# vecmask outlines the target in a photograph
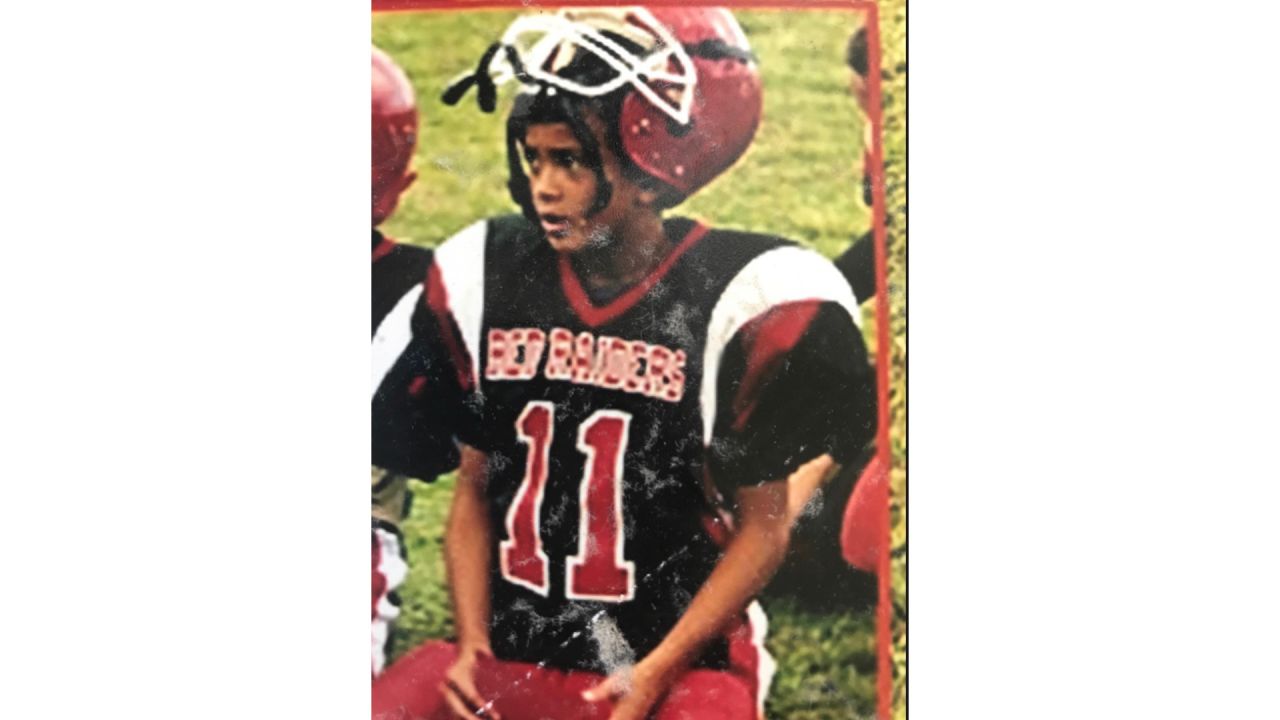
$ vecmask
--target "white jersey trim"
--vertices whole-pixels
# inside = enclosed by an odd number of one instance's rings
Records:
[[[386,649],[392,623],[400,616],[400,608],[390,599],[390,594],[402,585],[408,571],[408,567],[401,555],[402,550],[398,539],[394,534],[379,528],[373,528],[373,535],[380,547],[379,564],[375,570],[381,574],[385,580],[385,588],[375,603],[371,629],[372,673],[375,677],[380,674],[386,665]]]
[[[488,224],[486,220],[481,220],[467,227],[445,241],[435,252],[435,262],[439,268],[448,299],[449,308],[460,329],[466,351],[470,355],[473,380],[477,386],[479,382],[481,326],[483,316],[485,245]]]
[[[704,445],[710,445],[715,422],[719,366],[726,346],[744,325],[773,307],[785,303],[813,300],[834,302],[845,308],[855,325],[860,325],[860,312],[848,282],[831,263],[814,251],[794,246],[785,246],[764,252],[746,264],[730,282],[718,299],[709,320],[700,391],[700,401],[704,430]]]
[[[757,653],[756,701],[758,718],[764,720],[765,705],[777,667],[777,663],[765,645],[768,632],[768,620],[764,610],[758,601],[752,601],[747,608],[748,625],[751,633],[751,644]]]
[[[383,319],[376,330],[372,339],[372,360],[371,395],[376,395],[379,387],[398,359],[403,354],[412,337],[411,318],[424,289],[420,283],[406,293]]]

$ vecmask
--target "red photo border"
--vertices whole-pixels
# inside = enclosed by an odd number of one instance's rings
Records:
[[[725,0],[714,6],[749,9],[776,9],[845,10],[866,13],[869,64],[869,99],[868,118],[872,125],[871,170],[873,181],[873,216],[876,287],[877,381],[878,415],[876,458],[885,468],[891,468],[889,401],[890,328],[887,289],[887,260],[882,107],[881,100],[881,51],[878,4],[868,0]],[[879,507],[877,534],[881,538],[877,562],[878,592],[876,619],[877,665],[877,717],[888,720],[892,711],[892,612],[891,591],[889,482],[882,484],[881,498],[875,498]],[[654,0],[632,3],[597,0],[567,0],[545,3],[510,0],[372,0],[372,12],[455,11],[494,9],[526,9],[542,6],[550,7],[635,5],[652,6],[686,6],[694,4],[680,0]]]

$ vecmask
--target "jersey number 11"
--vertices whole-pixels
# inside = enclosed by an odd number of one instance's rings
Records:
[[[598,410],[578,427],[577,449],[585,455],[584,471],[579,488],[579,538],[577,554],[569,558],[566,567],[565,593],[567,598],[613,602],[629,601],[634,595],[634,563],[625,560],[622,505],[623,462],[632,415],[618,410]],[[546,596],[549,590],[548,563],[539,532],[541,508],[548,472],[550,446],[554,435],[554,404],[544,401],[528,402],[516,422],[517,438],[529,447],[525,475],[508,511],[505,522],[507,538],[501,542],[499,550],[501,572],[507,580]]]

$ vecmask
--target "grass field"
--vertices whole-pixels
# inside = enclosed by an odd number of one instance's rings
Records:
[[[843,64],[844,44],[863,19],[854,13],[754,11],[737,13],[761,62],[765,91],[765,118],[754,145],[738,166],[674,212],[707,219],[713,225],[782,234],[834,257],[871,224],[870,212],[859,200],[863,129],[846,90],[847,71]],[[419,95],[423,134],[415,164],[421,177],[384,229],[400,240],[431,247],[479,217],[515,209],[505,191],[506,171],[503,124],[511,93],[501,93],[497,114],[483,115],[470,95],[455,109],[439,103],[440,92],[456,74],[471,70],[486,45],[498,36],[514,14],[500,10],[465,13],[421,13],[374,16],[372,40],[404,66]],[[762,601],[771,619],[768,647],[780,664],[767,709],[769,717],[809,720],[871,716],[875,701],[875,637],[870,607],[864,596],[844,598],[828,589],[823,597],[775,584]],[[393,657],[427,638],[452,634],[442,556],[442,527],[452,487],[451,477],[430,485],[415,483],[411,516],[404,527],[412,572],[401,590],[403,608]],[[875,347],[870,305],[864,309],[864,328],[869,346]]]

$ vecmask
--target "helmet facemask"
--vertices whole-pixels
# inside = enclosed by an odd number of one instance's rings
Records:
[[[713,8],[574,8],[516,18],[499,41],[490,46],[473,72],[457,79],[442,95],[446,104],[456,104],[474,84],[482,111],[496,110],[496,86],[515,80],[521,89],[508,123],[511,196],[529,215],[532,211],[519,145],[532,116],[540,122],[566,122],[587,152],[598,152],[598,142],[581,117],[586,110],[604,122],[604,138],[628,177],[656,193],[658,210],[676,205],[731,165],[750,143],[760,116],[760,86],[755,60],[737,23],[727,10]],[[596,208],[607,206],[609,185],[597,166],[603,200]]]
[[[506,31],[500,43],[505,50],[496,56],[493,81],[497,85],[515,79],[526,85],[540,84],[582,97],[602,97],[623,88],[634,89],[677,124],[688,126],[697,78],[695,68],[685,48],[645,8],[582,8],[562,10],[552,15],[537,14],[517,18]],[[567,76],[559,72],[584,53],[594,56],[607,71],[589,79]]]

